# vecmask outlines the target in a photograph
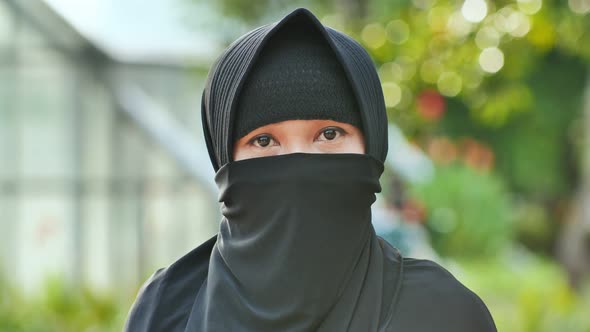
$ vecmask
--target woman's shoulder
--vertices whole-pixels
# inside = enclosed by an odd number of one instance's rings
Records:
[[[497,331],[490,312],[482,300],[472,291],[465,286],[443,267],[433,261],[407,258],[403,258],[403,278],[395,313],[394,326],[399,330],[403,330],[422,331],[470,331],[487,332]]]
[[[125,326],[124,331],[168,330],[173,331],[171,327],[182,323],[191,308],[191,304],[195,293],[207,276],[208,263],[211,251],[216,241],[216,235],[167,267],[159,269],[148,278],[141,287],[133,304],[130,309]],[[168,305],[173,305],[177,310],[170,314]]]

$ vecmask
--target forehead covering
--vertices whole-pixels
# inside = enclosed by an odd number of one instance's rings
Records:
[[[387,152],[387,120],[383,95],[380,82],[371,58],[361,45],[347,35],[325,26],[307,9],[301,8],[292,12],[278,22],[260,27],[244,35],[230,45],[211,68],[202,97],[202,118],[204,133],[211,161],[215,170],[233,160],[233,143],[235,138],[231,137],[234,125],[235,113],[240,91],[248,75],[266,43],[283,25],[296,17],[300,18],[297,22],[314,26],[318,32],[332,49],[340,62],[351,85],[360,110],[365,140],[366,154],[384,162]]]

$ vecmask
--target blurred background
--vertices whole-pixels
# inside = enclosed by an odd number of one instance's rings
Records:
[[[208,69],[227,44],[254,27],[277,20],[298,6],[310,8],[325,24],[355,37],[372,55],[381,79],[390,122],[390,149],[383,181],[384,192],[374,207],[375,230],[408,256],[436,260],[482,297],[490,309],[500,332],[590,331],[590,69],[590,0],[318,0],[314,1],[246,0],[0,0],[0,331],[119,331],[139,287],[157,268],[166,266],[216,233],[219,218],[217,193],[201,130],[200,99]]]

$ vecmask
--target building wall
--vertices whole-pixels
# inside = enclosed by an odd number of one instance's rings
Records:
[[[218,218],[214,195],[188,173],[138,125],[121,111],[115,93],[117,80],[122,79],[137,83],[197,141],[201,141],[198,110],[200,94],[196,92],[204,79],[180,67],[152,66],[136,66],[100,61],[101,57],[85,53],[73,53],[56,45],[51,38],[51,34],[64,35],[57,31],[46,31],[42,34],[25,16],[0,2],[0,269],[15,285],[31,292],[38,290],[49,276],[57,276],[70,283],[80,283],[99,288],[117,288],[134,292],[138,284],[157,268],[168,264],[215,233]]]

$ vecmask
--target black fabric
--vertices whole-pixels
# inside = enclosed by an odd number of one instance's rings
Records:
[[[480,299],[439,266],[431,262],[402,259],[398,251],[376,236],[371,223],[371,205],[380,189],[379,181],[387,149],[387,122],[380,84],[370,58],[361,46],[345,35],[322,26],[312,14],[300,8],[278,23],[256,29],[231,45],[213,68],[202,99],[202,116],[209,153],[215,169],[223,218],[217,235],[168,267],[157,271],[144,285],[130,311],[124,331],[143,332],[236,331],[255,332],[278,331],[369,332],[487,332],[496,331],[490,315]],[[288,21],[295,27],[313,27],[335,54],[347,77],[360,112],[367,154],[296,154],[232,161],[233,141],[232,128],[241,89],[252,65],[261,54],[262,47]]]
[[[255,62],[240,92],[234,124],[234,140],[238,140],[253,130],[268,124],[289,120],[328,119],[351,124],[362,130],[360,115],[352,88],[340,63],[331,49],[325,42],[315,26],[300,21],[308,19],[302,16],[297,16],[288,21],[270,39]]]
[[[490,316],[482,301],[436,264],[424,261],[402,260],[398,251],[376,236],[372,227],[370,207],[380,189],[379,177],[383,169],[382,163],[370,156],[357,154],[291,154],[232,162],[220,169],[216,176],[223,216],[219,234],[166,269],[158,271],[142,288],[130,312],[124,331],[178,332],[185,331],[312,331],[357,332],[386,331],[438,332],[496,331]]]
[[[399,296],[400,297],[395,316],[388,328],[392,331],[438,331],[443,332],[450,331],[497,331],[494,322],[486,306],[478,296],[455,279],[452,274],[432,261],[411,259],[405,258],[404,263],[404,276]]]
[[[322,25],[312,13],[302,8],[294,11],[278,22],[260,27],[248,33],[230,45],[215,63],[209,73],[202,99],[202,116],[204,133],[212,163],[215,170],[232,160],[234,138],[230,129],[234,127],[237,107],[241,91],[246,80],[266,45],[281,28],[292,20],[296,29],[315,29],[317,35],[334,53],[346,76],[354,94],[356,104],[360,113],[365,142],[366,153],[384,162],[387,152],[387,118],[381,84],[370,56],[356,41],[342,33]]]

